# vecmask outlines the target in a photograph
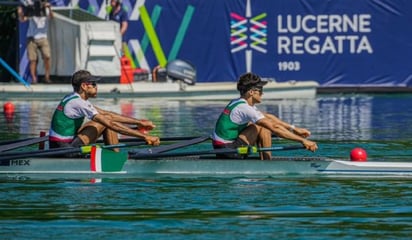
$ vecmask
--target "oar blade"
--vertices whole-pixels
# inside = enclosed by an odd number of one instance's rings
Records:
[[[116,152],[102,148],[101,148],[94,146],[91,149],[90,168],[92,172],[98,172],[96,173],[107,172],[118,172],[122,170],[124,165],[128,158],[128,154],[124,152]]]

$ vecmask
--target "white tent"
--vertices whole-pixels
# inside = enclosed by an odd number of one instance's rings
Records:
[[[121,52],[121,36],[118,22],[104,20],[93,15],[81,9],[65,8],[53,8],[54,14],[54,18],[50,21],[48,34],[52,54],[51,75],[57,76],[70,77],[76,71],[80,69],[86,69],[95,75],[110,79],[119,79],[121,72],[120,56]],[[38,66],[39,73],[44,74],[43,66]]]

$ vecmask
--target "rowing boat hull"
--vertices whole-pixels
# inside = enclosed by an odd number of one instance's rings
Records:
[[[64,178],[91,177],[95,178],[100,177],[122,177],[157,176],[191,176],[217,176],[222,177],[245,176],[253,176],[272,177],[288,175],[298,175],[302,176],[313,175],[341,176],[345,175],[354,176],[412,176],[412,163],[402,162],[354,162],[338,160],[318,158],[301,158],[297,157],[279,158],[263,161],[255,159],[239,160],[227,160],[199,157],[185,157],[177,159],[143,160],[127,160],[122,169],[118,171],[111,172],[91,171],[90,159],[52,158],[26,158],[15,160],[2,160],[0,163],[0,176],[7,177]]]

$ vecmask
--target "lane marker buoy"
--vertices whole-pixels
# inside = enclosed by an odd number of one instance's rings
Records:
[[[352,149],[350,153],[350,157],[351,161],[367,161],[367,152],[362,148],[359,147]]]

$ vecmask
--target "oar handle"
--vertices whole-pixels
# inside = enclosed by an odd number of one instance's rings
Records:
[[[306,148],[302,145],[293,145],[289,146],[275,146],[264,148],[260,148],[253,146],[240,147],[236,150],[240,154],[248,154],[261,152],[266,151],[276,151],[291,150],[295,150],[302,149]]]

